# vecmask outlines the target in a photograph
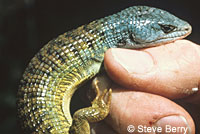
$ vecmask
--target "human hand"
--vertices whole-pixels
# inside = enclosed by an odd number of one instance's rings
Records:
[[[199,121],[200,104],[199,106],[200,92],[198,92],[200,79],[200,46],[186,40],[180,40],[173,43],[161,46],[139,50],[139,51],[123,49],[111,49],[106,52],[104,64],[108,74],[112,79],[121,86],[115,85],[112,88],[113,90],[110,114],[106,120],[107,126],[105,124],[99,125],[95,128],[96,134],[102,133],[103,132],[107,134],[122,134],[129,133],[127,129],[128,125],[134,125],[136,129],[133,133],[140,133],[136,131],[139,131],[144,134],[144,126],[149,127],[155,126],[156,128],[162,127],[162,133],[164,133],[166,125],[176,128],[175,132],[179,128],[187,128],[187,133],[195,134],[195,130],[194,119],[197,128],[200,124]],[[169,99],[177,100],[187,107],[181,107]],[[189,110],[192,113],[188,114],[185,109]],[[179,134],[184,132],[184,130],[179,130]],[[153,130],[150,127],[151,131],[147,134],[151,134]],[[191,115],[196,117],[192,119]],[[141,125],[140,129],[137,127]]]

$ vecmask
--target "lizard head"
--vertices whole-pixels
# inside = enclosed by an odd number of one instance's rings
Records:
[[[128,14],[132,14],[128,25],[131,25],[131,28],[129,32],[129,36],[124,39],[125,44],[121,46],[124,48],[139,48],[155,46],[165,43],[168,43],[174,41],[178,39],[181,39],[185,37],[190,34],[192,29],[189,23],[186,22],[173,15],[166,11],[160,9],[144,6],[138,6],[134,7],[130,7],[125,11],[130,13]]]

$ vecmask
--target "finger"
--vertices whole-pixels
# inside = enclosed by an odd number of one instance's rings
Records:
[[[182,98],[190,95],[195,93],[195,96],[191,96],[195,101],[200,100],[200,92],[198,92],[199,88],[200,74],[200,47],[191,42],[184,40],[180,40],[170,44],[157,47],[149,48],[137,51],[136,50],[120,49],[111,49],[106,52],[104,62],[106,70],[112,79],[116,82],[125,87],[132,88],[138,90],[147,92],[161,95],[170,98]]]
[[[133,133],[137,133],[137,131],[141,133],[146,133],[143,131],[145,131],[144,127],[153,127],[153,126],[158,129],[162,128],[161,132],[159,133],[172,133],[170,130],[172,131],[172,128],[176,129],[176,134],[178,131],[178,127],[183,129],[180,132],[180,128],[178,132],[181,133],[195,134],[195,128],[194,123],[191,117],[184,109],[168,99],[165,98],[160,96],[142,92],[131,91],[127,91],[119,89],[115,89],[113,90],[111,106],[110,115],[107,121],[109,125],[111,125],[113,129],[117,131],[117,133],[128,133],[127,129],[129,125],[133,125],[136,129]],[[152,134],[153,129],[150,129],[150,133]],[[119,100],[124,100],[122,101]]]

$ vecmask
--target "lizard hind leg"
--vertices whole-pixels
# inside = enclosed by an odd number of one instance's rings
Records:
[[[92,122],[97,122],[104,119],[107,115],[108,115],[111,101],[111,95],[112,91],[110,88],[109,90],[105,89],[104,90],[101,94],[100,91],[100,89],[98,85],[99,82],[98,79],[95,78],[93,82],[93,88],[94,88],[96,93],[96,97],[92,102],[92,106],[80,109],[74,113],[73,118],[72,127],[71,125],[69,133],[72,134],[90,134],[90,129],[89,122],[94,123]],[[106,101],[104,100],[105,98],[106,96]]]

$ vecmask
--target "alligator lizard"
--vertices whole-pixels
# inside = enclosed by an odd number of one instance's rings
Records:
[[[107,17],[96,20],[86,25],[81,26],[76,29],[72,30],[61,35],[47,43],[33,58],[26,68],[19,86],[17,97],[18,116],[24,129],[25,133],[54,133],[77,134],[90,134],[90,129],[89,122],[96,122],[101,120],[108,116],[111,97],[111,90],[105,90],[100,96],[99,92],[94,100],[91,107],[84,108],[79,110],[71,117],[69,105],[74,92],[88,80],[92,79],[102,68],[102,64],[104,57],[104,53],[107,49],[115,47],[126,48],[132,48],[134,49],[154,46],[180,39],[185,37],[191,33],[191,26],[186,22],[163,10],[151,7],[143,6],[134,6],[123,10],[116,14],[111,15]],[[106,94],[108,98],[107,101],[103,101]]]

